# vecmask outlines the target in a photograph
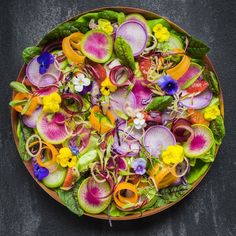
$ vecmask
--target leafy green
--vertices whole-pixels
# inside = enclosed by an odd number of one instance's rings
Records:
[[[10,84],[10,87],[14,89],[15,91],[23,93],[27,93],[29,94],[30,92],[25,85],[21,83],[16,81],[12,81]]]
[[[210,49],[206,44],[199,40],[191,36],[190,38],[189,36],[189,43],[186,53],[188,55],[191,57],[196,58],[201,58],[205,56],[209,51]]]
[[[204,162],[209,163],[214,161],[215,157],[216,144],[214,143],[211,148],[208,152],[202,155],[197,157],[197,159],[200,159]]]
[[[157,208],[170,203],[175,202],[185,195],[191,188],[191,185],[180,185],[178,186],[174,186],[163,189],[159,191],[157,200],[153,206],[155,208]]]
[[[26,148],[26,142],[29,137],[33,134],[32,129],[28,128],[21,122],[20,125],[20,131],[22,132],[19,132],[18,143],[18,151],[23,161],[29,161],[32,157],[27,153]]]
[[[33,59],[36,56],[40,54],[41,52],[42,51],[40,47],[32,46],[33,47],[28,47],[24,49],[22,53],[22,57],[25,63],[28,64],[32,58]]]
[[[117,20],[118,24],[121,25],[125,20],[125,14],[122,12],[121,11],[118,15]]]
[[[65,191],[61,189],[57,189],[55,190],[57,193],[60,199],[66,207],[70,210],[75,214],[79,216],[83,215],[83,211],[80,206],[78,202],[78,189],[84,179],[82,176],[77,182],[73,188],[71,190]]]
[[[202,68],[198,73],[184,83],[181,87],[182,90],[186,89],[192,85],[201,75],[203,72],[205,68]]]
[[[118,21],[117,20],[120,13],[116,12],[117,11],[107,10],[103,10],[105,11],[98,12],[98,18],[100,18],[108,20],[112,22]]]
[[[162,112],[163,111],[172,103],[173,99],[171,96],[159,96],[161,97],[157,97],[153,98],[153,99],[149,104],[146,109],[146,111],[149,111],[154,110]]]
[[[195,166],[191,168],[190,172],[187,178],[188,183],[191,184],[194,182],[204,174],[207,170],[210,164],[211,163],[206,163],[199,159],[197,159],[196,162]]]
[[[80,172],[84,172],[88,170],[90,164],[98,159],[98,154],[96,148],[95,150],[91,150],[86,153],[82,155],[79,154],[77,163],[77,167]]]
[[[68,36],[73,33],[78,31],[84,33],[85,33],[88,31],[89,31],[88,23],[86,22],[69,21],[62,24],[61,24],[47,34],[46,34],[42,40],[39,45],[42,46],[43,46],[55,40],[58,40]]]
[[[155,25],[160,24],[161,24],[168,29],[171,29],[171,27],[167,20],[166,20],[162,18],[158,19],[148,20],[147,23],[151,31],[152,31]]]
[[[28,100],[11,100],[13,101],[9,102],[9,105],[13,107],[16,106],[24,105]]]
[[[215,140],[217,144],[221,144],[222,140],[225,135],[225,129],[223,117],[220,115],[219,117],[218,115],[216,119],[211,121],[210,125],[210,129],[212,130]]]
[[[209,87],[212,92],[214,96],[218,96],[220,91],[218,81],[214,73],[215,72],[210,71],[210,72],[204,74],[204,79],[209,83]]]
[[[130,46],[127,42],[126,40],[119,36],[119,37],[116,38],[114,46],[117,57],[121,60],[121,64],[125,65],[129,67],[134,71],[135,69],[135,62],[131,47]]]
[[[32,97],[30,97],[25,104],[21,112],[21,115],[24,115],[28,110],[32,101]]]

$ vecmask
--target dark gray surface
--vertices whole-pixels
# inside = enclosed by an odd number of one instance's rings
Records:
[[[1,76],[0,81],[1,96],[0,137],[0,235],[121,235],[156,235],[160,236],[169,235],[189,235],[193,236],[210,235],[236,235],[236,194],[235,167],[236,169],[235,146],[236,123],[235,115],[236,111],[235,100],[236,79],[235,52],[236,29],[235,25],[236,19],[235,15],[236,7],[235,0],[224,1],[220,0],[190,0],[172,1],[168,0],[152,1],[98,1],[94,0],[86,1],[59,0],[51,1],[22,1],[12,0],[6,1],[0,0],[0,54],[1,58],[0,65]],[[11,94],[8,84],[11,80],[15,80],[22,63],[21,52],[24,47],[34,44],[50,29],[68,18],[86,10],[102,6],[111,6],[113,5],[133,6],[147,9],[168,17],[192,34],[207,42],[212,49],[209,55],[213,62],[220,78],[222,87],[224,91],[227,135],[216,160],[209,173],[199,186],[185,199],[167,211],[151,217],[135,221],[125,222],[114,222],[111,229],[106,221],[95,220],[87,217],[78,218],[48,196],[33,180],[24,167],[17,153],[12,137],[8,104]]]

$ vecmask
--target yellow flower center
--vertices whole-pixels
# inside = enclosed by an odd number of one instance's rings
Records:
[[[77,157],[72,155],[72,154],[71,150],[67,147],[62,147],[64,148],[61,148],[58,155],[57,156],[57,162],[63,167],[68,167],[70,168],[76,165],[77,159]]]
[[[101,88],[100,90],[103,95],[106,96],[110,95],[111,92],[115,92],[117,88],[117,86],[115,86],[115,85],[111,83],[110,79],[107,77],[106,78],[101,84]]]

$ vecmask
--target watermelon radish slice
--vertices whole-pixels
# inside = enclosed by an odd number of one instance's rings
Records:
[[[51,173],[46,177],[42,180],[42,183],[46,186],[50,188],[56,188],[62,185],[66,176],[67,170],[65,168],[59,167],[58,168],[58,169]]]
[[[208,89],[206,89],[206,90],[199,94],[200,95],[195,96],[192,98],[187,98],[181,101],[180,100],[180,104],[188,108],[195,109],[201,109],[207,106],[208,106],[211,101],[212,97],[213,96],[211,91]]]
[[[99,30],[91,30],[86,33],[81,41],[81,50],[83,54],[91,60],[98,63],[103,63],[107,62],[110,58],[112,54],[113,44],[111,36],[110,36],[104,32]]]
[[[109,194],[111,190],[110,186],[108,182],[98,183],[94,180],[90,178],[86,178],[82,183],[79,188],[78,193],[78,201],[81,207],[85,212],[93,214],[97,214],[102,212],[103,211],[107,208],[111,201],[111,195],[106,198],[102,197],[105,196]],[[90,190],[88,186],[88,185],[88,181],[92,181]]]
[[[129,20],[120,25],[116,32],[116,37],[122,36],[121,37],[123,38],[128,42],[132,49],[133,55],[136,56],[140,55],[144,50],[146,46],[148,38],[147,31],[146,29],[140,21],[134,20]]]
[[[185,155],[190,158],[196,158],[208,152],[214,143],[214,137],[211,130],[206,126],[204,125],[198,124],[192,125],[192,127],[194,132],[194,136],[183,145]]]
[[[169,129],[163,126],[158,125],[148,128],[144,136],[144,145],[147,151],[152,155],[156,157],[158,157],[161,153],[161,151],[165,149],[169,146],[177,144],[174,136]]]
[[[39,134],[42,139],[47,142],[53,144],[59,144],[64,142],[68,137],[69,136],[66,130],[64,122],[60,122],[56,121],[59,119],[54,119],[55,116],[60,117],[65,116],[61,113],[55,113],[54,117],[50,117],[50,115],[46,113],[42,112],[38,119],[36,127]]]
[[[26,115],[24,115],[23,114],[22,119],[25,125],[31,128],[36,128],[36,126],[38,118],[42,111],[42,106],[39,106],[30,116]]]

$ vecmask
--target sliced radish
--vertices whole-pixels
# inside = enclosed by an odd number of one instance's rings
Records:
[[[205,125],[195,124],[197,125],[192,125],[194,136],[183,145],[185,154],[188,157],[192,158],[196,158],[208,152],[214,143],[214,137],[211,130],[206,126]]]
[[[30,116],[24,115],[22,118],[23,121],[25,125],[31,128],[36,128],[37,121],[41,112],[42,112],[42,108],[40,105]]]
[[[51,117],[49,117],[49,114],[45,113],[41,113],[37,122],[37,123],[36,127],[39,134],[43,140],[49,143],[54,144],[59,144],[65,141],[68,137],[69,136],[64,123],[61,124]]]
[[[102,63],[106,63],[104,62],[108,61],[112,54],[113,44],[111,36],[110,36],[104,32],[99,30],[91,30],[86,33],[81,41],[81,50],[83,54],[91,60],[95,62]]]
[[[181,101],[180,100],[180,104],[188,108],[197,109],[201,109],[207,106],[208,106],[211,101],[212,97],[213,96],[211,91],[208,89],[206,89],[206,90],[199,94],[200,95],[195,96],[192,98],[187,98]]]
[[[146,46],[148,38],[147,31],[146,29],[140,21],[134,20],[129,20],[120,25],[116,32],[116,37],[120,36],[126,40],[128,42],[132,49],[133,55],[136,56],[140,55],[144,50]]]
[[[145,134],[144,137],[144,145],[147,151],[152,155],[156,157],[158,157],[161,153],[161,151],[166,149],[169,146],[177,144],[174,136],[169,129],[163,126],[156,125],[158,126],[153,126],[149,128],[148,129]]]
[[[55,66],[54,64],[50,64],[49,68],[48,68],[46,73],[42,75],[42,74],[39,73],[39,64],[37,61],[38,56],[36,56],[36,57],[32,59],[28,65],[27,64],[26,73],[27,77],[31,83],[35,86],[40,88],[47,87],[54,85],[57,83],[60,77],[61,73]]]

